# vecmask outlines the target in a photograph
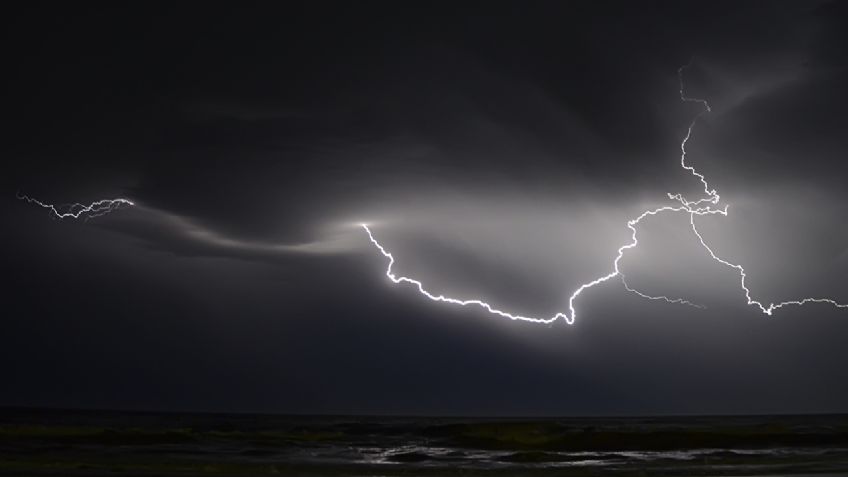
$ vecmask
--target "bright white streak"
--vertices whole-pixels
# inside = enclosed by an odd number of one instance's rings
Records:
[[[410,277],[398,276],[393,272],[394,258],[374,237],[368,225],[361,224],[371,242],[388,260],[386,275],[395,284],[406,283],[411,284],[418,288],[419,292],[433,301],[443,302],[465,306],[472,305],[481,307],[493,314],[514,320],[526,321],[535,323],[550,324],[560,318],[564,319],[568,324],[573,324],[577,313],[573,303],[584,290],[605,282],[617,276],[621,277],[626,289],[644,298],[688,305],[698,307],[703,307],[683,299],[673,299],[663,296],[651,296],[638,291],[630,287],[624,280],[624,275],[620,272],[619,263],[626,250],[632,249],[638,245],[636,225],[647,217],[670,211],[678,212],[690,210],[685,206],[674,207],[666,206],[657,209],[646,211],[636,218],[628,221],[627,225],[631,230],[631,242],[620,247],[613,263],[613,271],[581,285],[573,292],[568,301],[569,314],[559,312],[549,318],[539,318],[509,313],[496,308],[481,299],[458,299],[435,294],[425,289],[423,283]],[[719,213],[721,212],[707,209],[698,209],[693,212],[701,215]]]
[[[720,214],[727,217],[728,207],[712,208],[720,202],[720,197],[715,189],[711,189],[705,176],[686,163],[686,145],[698,120],[703,115],[712,111],[707,100],[687,97],[685,93],[683,73],[691,63],[678,68],[679,90],[681,101],[701,104],[704,108],[691,120],[680,146],[681,153],[680,160],[681,167],[688,171],[702,183],[706,197],[691,202],[681,194],[667,194],[668,198],[678,202],[682,205],[678,207],[667,206],[644,212],[636,218],[628,221],[627,226],[632,231],[631,242],[620,247],[613,263],[613,272],[583,284],[575,290],[569,298],[568,305],[570,314],[560,312],[549,318],[538,318],[509,313],[496,308],[481,299],[459,299],[429,292],[419,280],[403,276],[397,276],[392,270],[394,258],[374,237],[369,227],[365,224],[361,224],[373,244],[388,260],[386,275],[394,284],[407,283],[418,288],[419,292],[431,300],[464,306],[473,305],[481,307],[493,314],[514,320],[550,324],[562,317],[568,324],[573,324],[577,314],[574,305],[576,298],[585,290],[619,276],[626,290],[646,299],[657,300],[703,308],[702,306],[680,298],[673,299],[665,296],[651,296],[630,287],[619,267],[619,263],[625,251],[636,247],[638,243],[636,227],[644,218],[666,212],[687,212],[690,216],[691,227],[701,244],[715,261],[739,271],[741,278],[741,286],[745,293],[748,305],[756,305],[765,315],[771,315],[774,310],[789,305],[803,305],[807,303],[825,303],[841,308],[848,308],[848,304],[841,304],[830,298],[806,298],[770,304],[766,307],[760,302],[751,298],[750,291],[745,284],[746,274],[744,268],[740,265],[729,262],[717,256],[707,244],[695,226],[695,216]]]
[[[52,204],[45,203],[25,195],[18,194],[17,198],[50,210],[53,215],[60,219],[70,218],[77,219],[84,216],[87,219],[104,215],[109,213],[125,205],[131,206],[135,205],[132,201],[122,198],[97,200],[88,205],[77,203],[57,207]],[[64,213],[58,209],[68,210]]]

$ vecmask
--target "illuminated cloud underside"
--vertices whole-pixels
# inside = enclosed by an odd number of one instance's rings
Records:
[[[709,215],[727,215],[728,207],[718,208],[720,197],[715,189],[711,189],[706,177],[686,162],[686,145],[699,118],[712,110],[709,103],[703,99],[686,97],[684,90],[683,74],[688,65],[678,69],[681,101],[701,104],[703,108],[692,120],[680,145],[681,152],[680,165],[702,183],[704,196],[696,200],[689,200],[681,194],[667,194],[668,198],[680,204],[645,211],[626,223],[631,232],[631,241],[619,247],[609,273],[582,284],[570,296],[568,302],[568,312],[559,312],[548,318],[530,317],[503,311],[480,299],[459,299],[428,291],[421,282],[413,278],[396,275],[392,269],[395,263],[394,257],[375,237],[367,224],[360,224],[371,242],[389,262],[385,274],[395,284],[412,284],[421,294],[434,301],[466,306],[472,305],[481,307],[492,314],[511,319],[543,324],[550,324],[561,318],[569,324],[573,324],[577,315],[575,300],[586,290],[615,278],[621,281],[626,290],[643,298],[703,308],[703,306],[684,299],[649,295],[631,287],[619,265],[626,251],[635,248],[639,243],[637,237],[637,226],[643,219],[663,213],[687,213],[692,231],[712,259],[739,272],[741,285],[748,305],[753,305],[769,316],[776,309],[791,305],[803,305],[809,303],[824,303],[840,308],[848,308],[848,304],[841,304],[830,298],[808,298],[765,304],[752,298],[746,283],[746,272],[742,266],[723,259],[708,245],[696,226],[695,217]],[[133,201],[123,198],[97,200],[87,205],[77,203],[57,206],[43,202],[25,195],[18,195],[17,198],[49,210],[52,216],[61,219],[87,219],[108,214],[124,206],[135,206]],[[184,219],[168,214],[172,220],[178,221],[181,228],[193,239],[226,247],[247,248],[278,252],[287,251],[318,251],[322,249],[310,246],[293,246],[250,243],[225,237],[215,232],[190,223]]]
[[[415,286],[421,294],[434,301],[442,302],[466,306],[472,305],[481,307],[490,313],[510,319],[545,324],[549,324],[561,318],[569,324],[573,324],[577,314],[574,302],[583,291],[617,277],[621,280],[626,290],[644,298],[688,305],[698,307],[703,307],[684,299],[648,295],[629,286],[619,266],[620,261],[627,250],[634,248],[638,245],[636,226],[647,217],[668,212],[675,213],[681,212],[689,214],[691,228],[701,245],[709,254],[712,259],[739,272],[741,287],[744,291],[748,305],[754,305],[767,315],[771,315],[775,309],[791,305],[803,305],[809,303],[825,303],[840,308],[848,308],[848,304],[841,304],[831,298],[805,298],[766,305],[752,298],[750,291],[746,284],[746,272],[742,266],[728,261],[718,256],[706,242],[696,227],[695,216],[716,215],[727,216],[728,206],[717,208],[721,198],[715,189],[711,189],[705,176],[686,163],[686,145],[698,120],[703,114],[711,112],[710,104],[704,99],[686,97],[684,89],[683,74],[688,64],[678,69],[679,89],[682,102],[693,102],[703,105],[703,110],[696,115],[690,123],[680,146],[681,151],[680,162],[682,168],[688,171],[702,183],[704,190],[704,196],[697,200],[689,200],[681,194],[667,194],[669,199],[679,202],[680,206],[667,206],[646,211],[626,223],[631,232],[631,242],[620,247],[612,264],[612,271],[579,286],[570,296],[568,302],[568,313],[559,312],[549,318],[530,317],[503,311],[480,299],[457,299],[428,291],[420,281],[409,277],[396,275],[392,269],[395,263],[394,256],[378,242],[367,224],[361,224],[371,242],[388,260],[386,275],[395,284],[405,283]]]

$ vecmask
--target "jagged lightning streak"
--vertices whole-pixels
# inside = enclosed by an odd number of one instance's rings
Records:
[[[718,256],[707,243],[697,228],[695,222],[695,215],[704,215],[695,210],[690,210],[690,225],[692,230],[702,246],[708,253],[712,259],[739,272],[740,276],[740,284],[745,296],[748,305],[756,306],[766,315],[772,315],[773,311],[779,308],[792,305],[799,306],[809,303],[818,303],[829,304],[838,308],[848,308],[848,304],[842,304],[830,298],[805,298],[770,304],[766,306],[761,302],[752,298],[750,290],[746,284],[747,275],[743,266],[728,261]],[[678,69],[679,88],[681,100],[685,102],[695,102],[703,105],[704,109],[696,115],[688,127],[687,132],[681,144],[681,166],[700,180],[704,187],[705,197],[696,201],[688,201],[680,194],[668,194],[669,198],[679,201],[688,208],[703,203],[718,204],[721,198],[715,189],[711,189],[704,175],[697,172],[695,168],[686,164],[686,144],[691,136],[694,127],[697,121],[703,114],[711,112],[711,108],[708,102],[702,99],[687,97],[685,91],[683,73],[691,63]],[[728,208],[726,204],[723,209],[711,209],[709,205],[705,208],[711,213],[716,213],[727,216]]]
[[[809,303],[825,303],[841,308],[848,308],[848,304],[841,304],[830,298],[806,298],[765,305],[751,298],[751,294],[745,283],[746,275],[743,267],[720,258],[706,242],[695,225],[695,216],[712,215],[728,215],[728,205],[716,209],[721,199],[716,189],[710,187],[706,177],[686,162],[687,155],[686,146],[700,117],[712,111],[711,107],[707,100],[685,96],[684,73],[691,63],[678,68],[679,90],[681,101],[700,104],[703,108],[691,121],[681,142],[680,166],[703,184],[704,197],[693,201],[688,200],[680,193],[667,195],[669,199],[679,202],[681,206],[668,206],[646,211],[626,223],[631,232],[631,241],[619,248],[613,263],[613,271],[581,285],[570,296],[568,302],[569,314],[560,312],[549,318],[538,318],[509,313],[496,308],[481,299],[457,299],[428,291],[419,280],[403,276],[397,276],[392,269],[396,259],[376,239],[367,224],[361,224],[371,242],[388,260],[386,275],[394,284],[406,283],[415,286],[421,294],[434,301],[443,302],[465,306],[473,305],[483,308],[490,313],[511,319],[536,323],[549,324],[562,317],[568,324],[573,324],[576,317],[575,301],[582,292],[618,276],[627,291],[646,299],[657,300],[703,308],[703,306],[681,298],[670,298],[666,296],[651,296],[629,286],[618,264],[627,250],[634,248],[638,245],[636,226],[645,218],[667,212],[675,213],[684,212],[689,214],[691,227],[703,248],[707,251],[713,260],[739,271],[741,278],[741,285],[746,297],[748,305],[756,305],[764,314],[771,315],[774,310],[789,305],[803,305]]]
[[[465,306],[473,305],[483,308],[490,313],[515,320],[549,324],[561,318],[572,325],[576,317],[575,301],[585,290],[618,277],[626,290],[646,299],[657,300],[703,308],[703,306],[681,298],[671,298],[663,295],[657,296],[648,295],[630,286],[620,268],[620,262],[626,252],[638,246],[637,227],[644,219],[663,213],[688,213],[691,228],[701,245],[716,262],[739,271],[741,284],[748,305],[754,305],[767,315],[771,315],[774,310],[791,305],[799,306],[809,303],[824,303],[840,308],[848,308],[848,304],[841,304],[831,298],[804,298],[765,305],[761,302],[752,298],[750,290],[746,284],[747,273],[743,267],[719,257],[707,243],[695,225],[695,216],[716,215],[728,216],[728,206],[717,208],[721,198],[716,190],[710,186],[705,176],[688,164],[686,146],[700,117],[712,111],[707,100],[685,96],[684,73],[691,63],[678,68],[680,101],[699,104],[704,108],[694,116],[680,145],[680,166],[703,184],[704,197],[691,202],[680,193],[667,193],[668,198],[677,202],[680,206],[667,206],[645,211],[635,218],[628,221],[626,225],[631,231],[631,241],[619,247],[612,265],[612,271],[581,285],[568,297],[568,313],[560,312],[549,318],[538,318],[505,312],[480,299],[457,299],[428,291],[421,282],[415,279],[396,275],[392,269],[395,262],[394,257],[377,241],[368,225],[361,224],[371,242],[388,260],[386,275],[395,284],[405,283],[415,286],[421,294],[432,300]],[[58,207],[18,193],[17,198],[49,210],[55,218],[87,219],[104,215],[127,205],[135,205],[132,201],[122,198],[97,200],[88,205],[76,203]]]
[[[403,276],[398,276],[392,271],[395,261],[393,255],[384,248],[375,238],[371,230],[367,224],[360,224],[368,236],[371,243],[389,260],[385,275],[396,284],[405,283],[413,285],[418,288],[419,292],[433,301],[443,302],[465,306],[472,305],[481,307],[493,314],[514,320],[526,321],[536,323],[549,324],[561,318],[569,324],[573,324],[576,317],[574,302],[580,294],[587,289],[605,282],[619,275],[627,290],[647,299],[662,300],[672,303],[684,304],[696,307],[702,306],[683,299],[673,299],[663,296],[651,296],[638,291],[630,287],[624,279],[619,267],[619,263],[626,251],[638,246],[637,231],[636,226],[645,218],[664,212],[673,211],[677,212],[690,210],[685,206],[668,206],[646,211],[636,218],[631,220],[627,224],[631,231],[631,242],[620,247],[613,263],[613,271],[581,285],[573,292],[568,301],[569,314],[559,312],[549,318],[539,318],[509,313],[496,308],[481,299],[460,299],[448,297],[428,291],[419,280]],[[702,209],[697,212],[703,214],[720,213],[720,211]]]
[[[805,298],[798,300],[793,300],[776,303],[771,303],[767,306],[757,300],[752,299],[750,291],[746,284],[747,275],[743,266],[732,263],[717,256],[709,245],[705,241],[703,237],[697,229],[694,219],[695,214],[690,214],[690,221],[691,227],[701,244],[707,251],[712,259],[728,267],[736,269],[739,273],[741,286],[744,291],[747,302],[747,304],[757,306],[761,311],[767,315],[772,315],[774,310],[785,306],[792,305],[800,306],[809,303],[824,303],[832,305],[838,308],[848,308],[848,304],[841,304],[832,299],[826,298]]]
[[[123,206],[134,206],[134,202],[124,198],[106,199],[95,201],[87,205],[76,203],[57,206],[40,201],[26,195],[17,194],[16,197],[29,203],[35,204],[43,208],[48,209],[55,218],[64,219],[69,218],[76,219],[83,218],[88,219],[105,215],[118,209]]]

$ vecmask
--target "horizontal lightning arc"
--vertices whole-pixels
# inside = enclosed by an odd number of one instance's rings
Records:
[[[535,323],[549,324],[563,316],[568,322],[568,317],[561,313],[547,319],[543,318],[536,318],[513,314],[502,311],[493,307],[484,301],[476,299],[465,300],[447,297],[443,295],[438,295],[426,290],[420,281],[410,278],[402,276],[398,277],[392,270],[395,262],[393,255],[384,248],[374,237],[368,225],[364,224],[360,224],[365,231],[373,245],[380,251],[382,255],[388,259],[388,265],[386,271],[386,275],[394,284],[406,283],[410,284],[418,288],[419,292],[428,298],[434,301],[443,302],[465,306],[473,305],[481,307],[485,309],[490,313],[514,320],[527,321]]]
[[[684,212],[689,214],[691,228],[703,248],[708,252],[712,259],[728,267],[738,270],[741,277],[741,286],[745,293],[748,305],[756,305],[765,315],[771,315],[773,311],[784,306],[817,303],[829,304],[839,308],[848,308],[848,304],[841,304],[831,298],[806,298],[765,305],[751,298],[751,294],[745,282],[746,273],[743,267],[718,257],[704,239],[695,225],[695,216],[714,215],[728,216],[728,207],[716,208],[720,201],[720,197],[716,190],[710,187],[706,177],[686,162],[687,154],[686,146],[692,135],[695,125],[701,116],[712,111],[707,100],[685,96],[683,73],[691,63],[678,68],[679,90],[681,101],[700,104],[703,108],[690,122],[687,131],[680,144],[680,166],[703,184],[704,197],[693,201],[688,200],[681,194],[667,193],[669,199],[679,202],[680,206],[668,206],[646,211],[626,223],[631,232],[631,241],[619,248],[613,263],[613,271],[581,285],[570,296],[568,302],[569,314],[559,312],[549,318],[538,318],[509,313],[496,308],[481,299],[457,299],[428,291],[420,281],[409,277],[396,275],[392,270],[395,263],[394,256],[377,241],[368,225],[361,224],[370,241],[388,261],[386,276],[395,284],[405,283],[415,286],[421,294],[434,301],[467,306],[472,305],[480,307],[493,314],[514,320],[545,324],[549,324],[561,318],[569,324],[573,324],[577,315],[574,302],[583,291],[618,276],[626,290],[643,298],[653,300],[660,300],[675,304],[682,304],[700,308],[704,306],[679,298],[670,298],[666,296],[651,296],[633,288],[628,284],[618,264],[627,250],[635,248],[638,244],[636,226],[645,218],[667,212],[672,213]]]
[[[49,210],[54,217],[61,219],[71,218],[76,219],[83,217],[87,219],[105,215],[125,205],[134,206],[134,202],[124,198],[106,199],[95,201],[87,205],[76,203],[61,206],[57,206],[40,201],[26,195],[16,194],[17,198]]]
[[[619,262],[623,258],[625,251],[636,247],[638,243],[636,225],[647,217],[670,211],[679,212],[689,210],[684,206],[673,207],[668,206],[646,211],[636,218],[629,221],[627,225],[631,230],[631,242],[620,247],[613,263],[613,271],[584,284],[577,288],[568,299],[569,314],[560,312],[549,318],[538,318],[509,313],[496,308],[481,299],[460,299],[448,297],[428,291],[420,281],[409,277],[397,276],[392,270],[395,260],[392,254],[386,250],[384,246],[376,240],[368,224],[360,224],[368,236],[370,241],[388,260],[386,275],[395,284],[407,283],[416,286],[421,294],[434,301],[443,302],[465,306],[472,305],[481,307],[493,314],[514,320],[545,324],[549,324],[561,318],[569,324],[573,324],[577,313],[573,303],[581,293],[587,289],[605,282],[617,276],[621,277],[626,289],[646,299],[659,300],[701,308],[704,306],[679,298],[674,299],[663,296],[651,296],[634,289],[627,284],[619,267]],[[699,214],[712,214],[721,212],[703,209],[695,212]]]

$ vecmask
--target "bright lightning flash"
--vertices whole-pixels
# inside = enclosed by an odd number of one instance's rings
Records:
[[[55,218],[62,219],[70,218],[75,219],[83,218],[88,219],[105,215],[114,211],[124,206],[131,206],[136,205],[132,201],[122,198],[98,200],[87,205],[77,203],[61,205],[57,206],[43,202],[25,195],[18,194],[17,198],[37,205],[43,208],[48,209]]]
[[[395,284],[405,283],[416,287],[421,294],[434,301],[466,306],[478,306],[493,314],[510,319],[545,324],[550,324],[561,318],[569,324],[573,324],[576,317],[575,300],[586,290],[618,276],[626,290],[646,299],[657,300],[703,308],[704,307],[684,299],[647,295],[629,286],[618,264],[626,251],[634,248],[638,245],[637,226],[643,219],[663,213],[689,213],[691,228],[700,243],[712,259],[739,272],[742,286],[748,305],[754,305],[767,315],[772,315],[773,311],[784,306],[812,303],[825,303],[840,308],[848,308],[848,304],[841,304],[831,298],[804,298],[765,305],[751,297],[751,293],[746,284],[746,273],[744,268],[719,257],[707,243],[696,227],[695,216],[720,215],[727,216],[729,207],[718,208],[720,197],[716,190],[711,188],[705,176],[686,163],[686,145],[692,135],[694,127],[701,116],[712,111],[709,103],[703,99],[687,97],[685,93],[683,75],[689,64],[678,69],[679,89],[681,101],[701,104],[704,108],[691,120],[680,146],[680,166],[700,181],[704,189],[704,197],[691,201],[687,199],[681,194],[667,194],[668,198],[679,202],[679,206],[667,206],[645,211],[637,217],[628,221],[627,226],[631,231],[631,241],[619,247],[612,265],[612,271],[579,286],[570,296],[568,302],[568,313],[560,312],[549,318],[539,318],[505,312],[480,299],[458,299],[428,291],[420,281],[409,277],[396,275],[393,271],[395,260],[392,254],[378,242],[367,224],[361,224],[370,241],[388,261],[386,275]]]
[[[388,261],[386,275],[395,284],[412,284],[421,294],[434,301],[466,306],[472,305],[483,308],[490,313],[510,319],[536,323],[549,324],[561,318],[572,325],[576,317],[575,301],[585,290],[618,277],[626,290],[643,298],[703,308],[703,306],[684,299],[649,295],[633,288],[628,284],[619,264],[625,252],[638,246],[637,227],[644,219],[664,213],[689,213],[691,228],[701,245],[712,259],[725,266],[737,270],[740,276],[740,283],[748,304],[755,306],[767,315],[772,315],[773,311],[786,306],[813,303],[829,304],[839,308],[848,308],[848,304],[841,304],[830,298],[805,298],[775,303],[765,304],[752,298],[746,283],[747,275],[742,265],[736,264],[719,257],[707,243],[697,228],[695,216],[716,215],[728,216],[728,205],[718,209],[720,197],[716,190],[711,188],[705,176],[686,163],[686,145],[698,120],[703,115],[712,111],[707,100],[685,96],[683,74],[688,65],[678,68],[679,90],[681,101],[700,104],[703,108],[692,120],[680,145],[680,166],[702,183],[704,196],[696,200],[689,200],[681,194],[667,194],[669,199],[676,201],[679,205],[662,207],[645,211],[626,223],[631,232],[630,242],[618,248],[610,272],[581,285],[568,298],[568,313],[560,312],[549,318],[539,318],[505,312],[480,299],[458,299],[428,291],[420,281],[409,277],[396,275],[392,269],[395,263],[394,256],[377,241],[368,225],[361,224],[369,239]],[[52,216],[59,219],[88,219],[105,215],[125,206],[134,206],[134,202],[124,198],[98,200],[87,205],[78,203],[55,206],[21,194],[16,197],[49,210]]]

